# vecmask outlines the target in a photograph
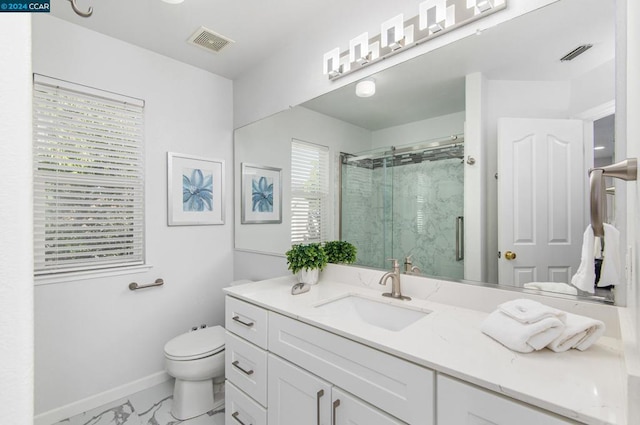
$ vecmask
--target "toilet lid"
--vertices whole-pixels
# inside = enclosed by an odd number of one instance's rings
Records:
[[[224,349],[224,338],[225,332],[223,327],[219,326],[214,326],[182,334],[172,339],[166,343],[164,349],[165,355],[169,358],[177,360],[185,360],[206,357]]]

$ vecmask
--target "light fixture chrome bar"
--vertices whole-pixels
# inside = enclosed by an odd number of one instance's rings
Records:
[[[350,48],[337,56],[340,67],[334,62],[328,63],[331,57],[335,62],[335,49],[324,55],[324,72],[330,80],[335,80],[370,65],[425,42],[483,18],[499,11],[506,9],[508,0],[478,0],[470,3],[466,0],[426,0],[420,4],[420,14],[407,20],[401,25],[403,36],[396,26],[389,25],[391,20],[384,22],[380,34],[368,39],[369,53],[359,52],[356,56],[354,40],[358,40],[358,47],[368,44],[357,37],[351,41]],[[397,33],[399,39],[394,40]]]

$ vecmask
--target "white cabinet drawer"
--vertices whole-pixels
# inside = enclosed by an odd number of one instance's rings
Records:
[[[237,388],[227,380],[225,391],[225,425],[267,425],[267,414],[266,409],[261,406]]]
[[[347,339],[272,312],[269,312],[269,351],[277,354],[324,379],[398,418],[411,424],[430,425],[434,424],[434,373],[430,370]]]
[[[486,424],[499,425],[510,425],[514,424],[523,425],[564,425],[577,423],[545,413],[532,407],[462,382],[452,378],[439,374],[437,380],[438,384],[437,405],[437,416],[438,424],[461,424],[482,425]]]
[[[267,310],[226,295],[225,318],[225,327],[226,329],[266,350],[267,348],[267,339],[268,315]]]
[[[225,341],[225,375],[228,380],[262,405],[266,407],[267,403],[267,352],[247,342],[228,332],[227,331]]]

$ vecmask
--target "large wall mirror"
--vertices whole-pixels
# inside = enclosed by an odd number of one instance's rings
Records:
[[[330,206],[331,239],[346,239],[359,247],[358,265],[385,269],[386,258],[410,259],[423,275],[519,287],[532,282],[569,282],[580,265],[583,233],[588,223],[588,168],[609,163],[625,152],[615,152],[615,0],[562,0],[368,77],[377,87],[372,97],[357,97],[354,83],[235,131],[236,249],[281,256],[291,245],[291,144],[294,139],[329,149],[328,194]],[[282,169],[282,224],[240,224],[240,169],[243,162]],[[578,290],[578,296],[624,305],[620,292],[609,288],[591,294]],[[616,212],[626,208],[610,187],[608,221],[624,232],[624,222],[616,223]],[[573,51],[572,59],[560,60]],[[547,285],[546,290],[564,291]]]

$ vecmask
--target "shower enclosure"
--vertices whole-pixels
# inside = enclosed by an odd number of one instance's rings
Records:
[[[388,269],[387,259],[396,258],[402,263],[406,257],[411,256],[413,265],[419,268],[422,275],[441,276],[462,279],[464,275],[463,252],[464,148],[462,134],[440,139],[434,139],[410,146],[389,147],[361,153],[341,155],[341,194],[340,198],[341,216],[341,240],[349,241],[357,247],[357,265]]]

